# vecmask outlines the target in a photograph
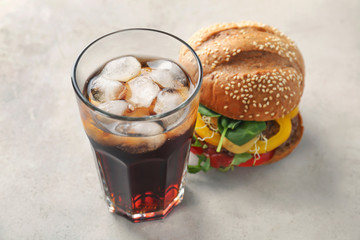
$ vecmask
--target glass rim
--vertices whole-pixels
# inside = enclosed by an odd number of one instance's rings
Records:
[[[203,71],[201,62],[198,56],[191,46],[185,42],[185,41],[174,35],[160,30],[148,28],[128,28],[109,33],[102,36],[93,41],[85,47],[77,58],[73,67],[71,76],[72,84],[76,94],[85,105],[91,109],[113,119],[131,121],[139,121],[154,120],[158,120],[171,115],[176,112],[187,106],[195,97],[198,93],[200,89],[203,78]],[[110,113],[103,110],[99,108],[94,105],[86,98],[84,96],[77,83],[76,77],[76,73],[79,62],[87,50],[96,43],[105,38],[112,35],[123,32],[128,32],[130,31],[146,31],[159,33],[170,37],[177,40],[190,50],[194,57],[198,66],[199,75],[197,83],[192,94],[183,102],[175,108],[169,111],[159,114],[140,117],[135,117],[123,116]]]

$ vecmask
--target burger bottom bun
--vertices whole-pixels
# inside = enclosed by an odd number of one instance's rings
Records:
[[[300,114],[300,113],[296,116],[298,119],[298,125],[296,129],[291,134],[288,140],[277,148],[275,150],[273,157],[268,161],[267,161],[259,165],[263,165],[273,163],[278,161],[282,159],[291,153],[297,146],[300,142],[303,134],[304,129],[302,123],[302,118]]]

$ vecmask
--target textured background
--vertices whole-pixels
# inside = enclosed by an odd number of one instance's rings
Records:
[[[360,74],[360,2],[356,0],[253,1],[235,0],[215,1],[195,0],[169,1],[110,1],[0,0],[0,211],[0,239],[286,239],[360,239],[360,142],[359,138]],[[247,169],[237,169],[226,174],[214,171],[188,176],[184,202],[164,220],[139,224],[133,224],[121,217],[107,213],[89,145],[82,127],[70,80],[70,73],[76,57],[85,46],[99,36],[119,29],[131,27],[148,27],[162,29],[187,40],[198,29],[214,23],[241,20],[256,20],[275,26],[296,41],[304,56],[306,65],[306,87],[300,107],[304,120],[305,134],[298,148],[285,160],[272,165]]]

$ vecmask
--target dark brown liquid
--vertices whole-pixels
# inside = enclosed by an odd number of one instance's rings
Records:
[[[128,212],[132,212],[132,214],[139,213],[153,212],[165,209],[174,199],[178,194],[184,170],[185,162],[188,158],[189,149],[192,133],[192,129],[188,129],[184,134],[173,139],[169,139],[159,148],[154,151],[138,154],[129,153],[117,147],[105,146],[89,138],[92,145],[95,151],[102,177],[105,182],[104,186],[110,197],[113,204]]]

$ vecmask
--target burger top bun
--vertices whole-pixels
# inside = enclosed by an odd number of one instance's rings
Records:
[[[198,55],[202,63],[203,69],[203,82],[200,102],[205,106],[221,114],[230,118],[242,120],[267,121],[280,118],[292,111],[299,103],[304,87],[304,62],[301,54],[294,42],[278,30],[273,27],[254,22],[243,22],[239,23],[233,23],[217,24],[200,30],[193,35],[188,42]],[[185,65],[191,59],[189,50],[182,48],[180,55],[180,62]]]

